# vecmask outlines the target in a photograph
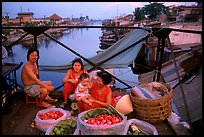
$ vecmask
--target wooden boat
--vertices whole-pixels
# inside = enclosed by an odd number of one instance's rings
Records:
[[[100,43],[99,48],[104,50],[108,48],[114,44],[116,42],[112,42],[108,41],[110,42],[106,41],[104,41]]]

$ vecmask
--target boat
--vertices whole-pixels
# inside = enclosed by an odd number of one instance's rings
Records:
[[[103,29],[102,30],[102,36],[99,37],[100,43],[99,48],[104,50],[108,48],[115,43],[120,39],[124,37],[129,31],[126,31],[122,29],[116,28],[105,28]],[[105,20],[102,22],[102,26],[117,26],[115,21],[113,20]],[[121,25],[121,26],[125,27],[122,25]]]
[[[110,41],[101,41],[99,47],[100,49],[104,50],[108,48],[114,44],[116,42]]]

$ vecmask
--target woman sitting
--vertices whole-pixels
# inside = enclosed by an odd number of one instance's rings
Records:
[[[77,58],[72,61],[72,68],[68,70],[65,76],[62,81],[62,82],[64,85],[63,94],[64,98],[64,102],[59,106],[62,108],[63,108],[67,105],[69,97],[72,92],[73,94],[75,90],[80,81],[79,80],[80,75],[83,73],[88,73],[86,69],[83,66],[82,60],[79,58]]]
[[[92,103],[91,107],[88,103],[85,103],[79,100],[79,99],[76,95],[75,97],[77,101],[78,108],[78,112],[81,113],[83,111],[95,108],[100,108],[109,107],[107,106],[111,105],[115,106],[114,100],[114,96],[113,96],[111,88],[107,85],[112,81],[112,78],[110,74],[106,72],[100,71],[98,73],[97,71],[97,76],[96,80],[94,80],[91,87],[89,91],[90,91],[90,95],[88,99]]]

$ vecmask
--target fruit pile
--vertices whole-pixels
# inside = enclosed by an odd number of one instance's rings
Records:
[[[77,125],[77,121],[73,118],[68,118],[70,119],[66,119],[62,120],[54,126],[50,134],[51,135],[72,135],[76,129]]]
[[[59,118],[63,116],[63,115],[64,114],[59,111],[50,111],[50,112],[38,114],[38,117],[42,120],[49,120],[53,119],[57,120]]]
[[[122,121],[122,118],[117,116],[114,114],[109,114],[111,115],[106,114],[102,114],[96,117],[89,118],[87,121],[85,118],[84,122],[88,123],[86,124],[101,125],[110,125],[114,124],[119,123]]]
[[[113,107],[110,105],[106,108],[97,108],[91,109],[87,111],[81,112],[78,116],[77,120],[79,128],[80,135],[124,135],[125,133],[124,129],[127,121],[127,117],[123,114],[119,112]]]
[[[110,106],[106,109],[98,108],[90,110],[81,117],[81,120],[86,123],[88,124],[97,125],[109,125],[116,124],[122,122],[123,119],[119,113],[111,106]]]

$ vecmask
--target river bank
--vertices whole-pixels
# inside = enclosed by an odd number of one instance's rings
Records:
[[[11,34],[7,36],[6,35],[7,39],[3,44],[3,46],[9,47],[14,45],[11,44],[13,43],[19,39],[24,35],[26,34],[26,32],[22,30],[15,30],[16,33]],[[69,30],[70,30],[71,32],[72,28],[51,28],[45,31],[45,33],[54,37],[57,38],[63,35],[63,32]],[[23,44],[24,45],[28,45],[33,43],[34,39],[33,35],[29,34],[23,38],[19,43]],[[82,26],[92,24],[94,23],[91,21],[89,22],[82,22],[75,25],[76,26]],[[46,40],[48,38],[43,34],[41,34],[37,36],[37,40],[41,40],[42,39]]]

